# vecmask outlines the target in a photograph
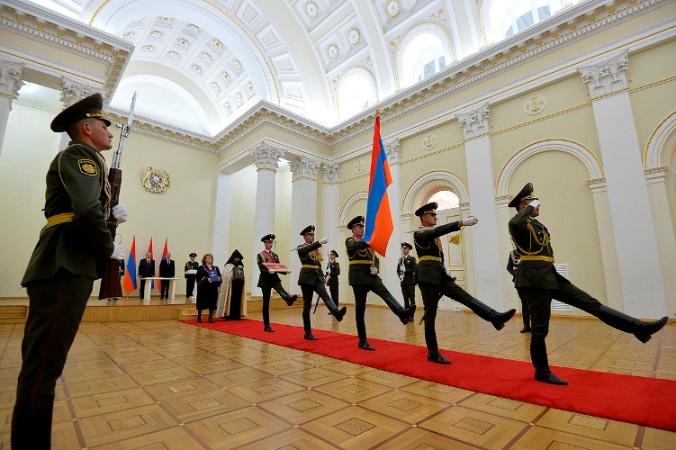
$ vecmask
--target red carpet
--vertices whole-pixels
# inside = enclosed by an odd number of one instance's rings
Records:
[[[531,363],[443,350],[443,354],[452,361],[452,366],[440,365],[426,361],[426,348],[409,344],[369,338],[369,342],[376,348],[375,352],[358,350],[356,336],[315,329],[313,333],[318,337],[318,341],[304,340],[302,327],[274,324],[275,333],[264,333],[262,322],[252,320],[230,321],[217,320],[214,324],[203,323],[199,325],[214,330],[326,356],[378,369],[464,389],[564,410],[667,430],[676,431],[676,381],[559,367],[553,368],[556,374],[569,382],[570,386],[553,386],[533,380],[533,369]],[[194,321],[183,321],[188,324],[197,325]]]

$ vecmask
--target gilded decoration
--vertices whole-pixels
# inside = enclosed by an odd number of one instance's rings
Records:
[[[546,105],[546,99],[540,95],[536,95],[529,98],[524,104],[524,110],[527,114],[532,115],[538,114],[545,109]]]
[[[423,139],[422,143],[423,147],[425,150],[429,150],[433,149],[436,145],[438,141],[438,140],[437,136],[431,133],[430,133]]]
[[[364,164],[363,160],[359,160],[355,165],[355,171],[359,173],[361,173],[363,172],[365,168],[365,162]]]
[[[391,19],[399,15],[401,8],[399,2],[399,0],[391,0],[387,5],[387,13]]]
[[[142,185],[146,191],[160,194],[165,192],[168,188],[170,184],[170,177],[168,172],[163,169],[155,169],[151,167],[147,167],[141,171],[140,177]]]

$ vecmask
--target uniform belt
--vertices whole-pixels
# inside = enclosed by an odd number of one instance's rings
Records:
[[[48,228],[62,223],[72,222],[74,217],[74,212],[66,212],[68,213],[63,213],[52,216],[47,219],[47,223],[46,227]]]
[[[352,260],[354,261],[349,261],[349,265],[357,264],[361,264],[366,265],[366,264],[371,265],[372,263],[372,261],[368,260]]]
[[[302,267],[300,268],[313,269],[320,269],[320,266],[314,265],[304,264],[300,266]]]
[[[432,256],[421,256],[420,258],[419,256],[419,261],[429,261],[442,262],[442,260],[440,257]]]
[[[524,255],[520,256],[520,261],[544,261],[552,263],[554,263],[554,257],[550,256],[536,255]]]

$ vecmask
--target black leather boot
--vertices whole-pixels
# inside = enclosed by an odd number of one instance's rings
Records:
[[[214,323],[213,314],[214,310],[209,310],[208,322],[210,323]]]
[[[501,330],[506,322],[510,320],[515,314],[516,310],[512,309],[504,313],[500,313],[477,299],[472,297],[469,301],[461,301],[464,305],[468,307],[481,318],[490,322],[491,322],[496,330]]]
[[[504,328],[504,324],[512,318],[515,314],[516,310],[515,309],[511,309],[503,313],[496,313],[490,320],[496,330],[500,330]]]
[[[287,291],[283,290],[280,293],[280,294],[283,300],[286,302],[287,306],[292,306],[293,304],[297,299],[297,295],[290,295]]]
[[[401,321],[404,325],[412,321],[416,309],[416,305],[412,305],[407,308],[402,307],[400,303],[392,296],[387,296],[382,299],[390,309],[399,317]]]
[[[637,328],[633,333],[635,337],[644,343],[648,342],[651,338],[653,334],[661,330],[665,326],[668,321],[668,317],[664,315],[660,320],[648,322],[641,321]]]
[[[428,361],[440,364],[451,364],[451,361],[447,359],[443,356],[437,351],[430,351],[427,357]]]
[[[197,323],[201,323],[202,310],[198,310],[197,319]]]
[[[342,321],[343,318],[346,313],[347,308],[346,307],[342,307],[341,309],[335,309],[330,313],[335,317],[338,322]]]

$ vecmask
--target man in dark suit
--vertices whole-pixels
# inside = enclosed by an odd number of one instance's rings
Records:
[[[400,279],[400,285],[404,301],[404,305],[407,309],[411,305],[415,305],[415,277],[414,277],[417,267],[417,261],[414,256],[410,255],[410,251],[412,248],[411,244],[404,242],[401,244],[402,254],[397,265],[397,274]]]
[[[173,278],[175,275],[175,261],[171,259],[171,253],[167,252],[166,256],[167,257],[160,262],[159,271],[159,277]],[[169,288],[170,280],[161,280],[161,295],[160,299],[168,299]]]
[[[139,263],[139,267],[138,272],[140,279],[140,297],[142,301],[144,298],[144,290],[146,281],[145,278],[148,277],[155,277],[155,260],[151,258],[151,252],[146,252],[146,258],[141,260]]]
[[[433,202],[422,206],[414,213],[421,219],[421,228],[414,232],[414,243],[419,260],[416,276],[416,280],[421,291],[424,307],[425,337],[428,350],[428,361],[443,364],[450,364],[450,361],[439,353],[435,327],[438,302],[443,295],[449,297],[468,307],[481,318],[490,322],[498,330],[502,329],[505,323],[512,318],[516,311],[512,309],[502,314],[475,298],[455,283],[455,279],[449,274],[445,266],[443,249],[440,237],[455,231],[459,231],[461,227],[472,226],[479,221],[472,216],[459,221],[437,226],[437,203]]]
[[[111,123],[102,112],[103,100],[99,93],[84,99],[67,108],[55,117],[50,126],[53,132],[67,132],[71,140],[67,148],[57,154],[47,172],[44,214],[47,220],[31,257],[21,285],[26,287],[30,305],[21,348],[23,361],[18,381],[12,421],[11,446],[15,449],[43,449],[50,448],[55,385],[63,370],[69,350],[74,340],[95,280],[101,278],[108,259],[124,260],[124,256],[120,245],[114,242],[106,225],[106,218],[109,211],[119,224],[127,220],[126,209],[121,204],[108,210],[111,199],[107,168],[101,152],[112,148],[112,135],[108,129]]]
[[[526,299],[530,310],[531,332],[530,354],[535,371],[535,380],[560,386],[569,384],[551,372],[548,363],[545,339],[548,333],[551,310],[551,300],[555,299],[580,309],[600,319],[605,323],[616,329],[632,334],[644,344],[668,322],[668,316],[652,322],[641,321],[604,305],[557,273],[554,264],[554,255],[550,240],[550,235],[546,227],[536,219],[540,213],[540,200],[535,196],[532,183],[527,183],[508,205],[515,208],[519,211],[509,222],[509,233],[520,259],[515,276],[515,286]]]
[[[355,300],[355,309],[356,325],[359,339],[358,348],[371,351],[375,350],[367,340],[365,322],[365,313],[368,292],[373,292],[381,298],[386,304],[399,318],[404,325],[412,321],[416,308],[415,304],[405,308],[398,302],[385,286],[378,275],[379,269],[379,261],[374,252],[367,243],[363,241],[364,231],[364,216],[357,216],[348,223],[347,228],[352,230],[353,236],[346,238],[346,247],[349,260],[349,273],[348,280],[353,289]]]
[[[312,333],[311,326],[310,312],[314,293],[317,293],[339,323],[343,318],[346,312],[346,306],[339,310],[334,303],[325,288],[325,279],[321,266],[322,256],[318,249],[324,244],[328,243],[328,239],[324,238],[318,241],[314,241],[315,231],[315,225],[310,225],[301,231],[300,235],[303,236],[304,243],[296,248],[301,264],[301,268],[298,283],[301,287],[303,298],[303,310],[302,314],[304,327],[304,338],[308,340],[318,340]]]
[[[283,287],[281,281],[277,272],[272,272],[263,264],[280,263],[278,255],[271,250],[276,237],[273,233],[260,238],[266,249],[257,255],[257,263],[260,273],[257,286],[261,289],[263,297],[262,312],[264,324],[264,331],[269,332],[275,332],[270,325],[269,314],[269,307],[272,289],[276,290],[287,304],[287,306],[292,306],[297,299],[297,295],[290,295]],[[282,272],[283,275],[287,275],[287,272]]]

